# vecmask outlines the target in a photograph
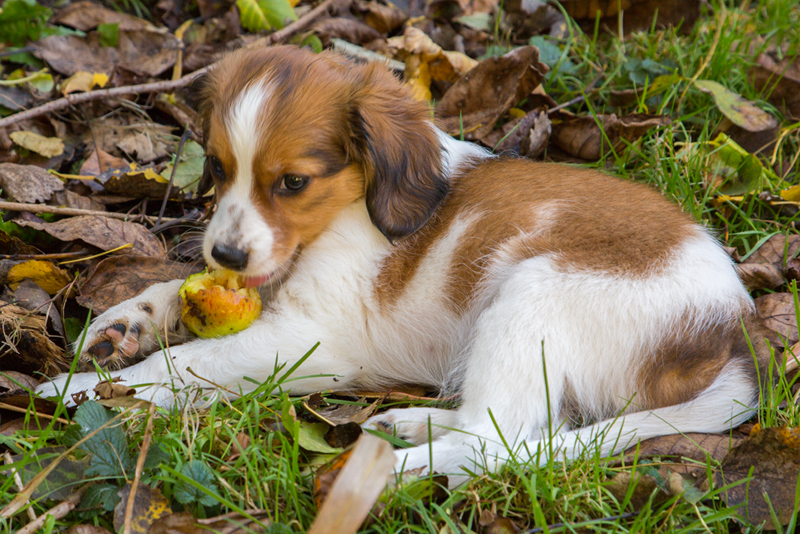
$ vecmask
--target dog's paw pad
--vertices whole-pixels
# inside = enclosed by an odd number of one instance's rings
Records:
[[[118,321],[100,331],[89,343],[85,353],[90,358],[84,358],[85,367],[92,367],[91,360],[103,368],[118,368],[128,364],[130,359],[138,353],[140,348],[139,337],[142,328],[137,323],[129,327],[126,321]]]

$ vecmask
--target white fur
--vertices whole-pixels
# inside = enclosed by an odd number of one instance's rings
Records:
[[[601,451],[608,452],[631,440],[677,431],[718,431],[742,419],[736,409],[752,405],[751,388],[741,369],[729,368],[709,388],[690,403],[626,416],[571,433],[559,410],[568,388],[587,416],[601,418],[637,406],[636,374],[647,355],[678,330],[689,339],[708,325],[734,323],[752,304],[729,260],[714,240],[699,228],[660,268],[633,278],[557,266],[554,255],[543,255],[518,262],[503,248],[494,252],[488,276],[468,310],[455,310],[444,300],[454,252],[480,226],[482,214],[464,211],[429,249],[397,301],[385,307],[376,298],[375,283],[391,245],[371,223],[363,201],[344,209],[332,223],[301,255],[259,319],[249,329],[229,337],[192,341],[172,348],[167,356],[158,352],[137,365],[110,373],[130,385],[153,384],[136,395],[166,405],[172,401],[171,387],[224,385],[233,394],[254,389],[254,381],[266,381],[278,363],[291,368],[317,341],[320,346],[285,385],[298,395],[322,390],[410,383],[435,386],[460,385],[463,402],[458,412],[392,410],[369,421],[367,426],[378,427],[397,424],[397,431],[419,445],[427,440],[428,417],[433,425],[433,469],[450,473],[473,460],[496,465],[518,451],[535,451],[552,431],[563,432],[554,443],[555,449],[572,458],[591,437],[606,429]],[[263,99],[246,91],[235,108],[228,126],[240,166],[235,185],[222,199],[205,243],[228,239],[247,247],[257,268],[271,269],[271,232],[249,201],[256,126],[251,119],[270,93],[262,89]],[[174,305],[174,283],[108,311],[89,329],[89,339],[121,319],[130,323],[133,310],[145,301],[156,309],[155,316],[166,317]],[[469,160],[491,157],[486,151],[439,133],[445,168],[453,175]],[[398,468],[428,467],[431,453],[426,445],[398,452]],[[568,205],[553,202],[533,214],[543,232]],[[82,373],[73,377],[69,393],[92,386],[98,377]],[[46,395],[65,388],[64,376],[38,389]],[[515,447],[507,452],[500,436]]]
[[[259,215],[252,201],[253,183],[253,167],[255,155],[259,142],[259,119],[262,115],[263,108],[268,105],[272,90],[271,86],[260,83],[255,83],[243,91],[235,101],[226,115],[226,126],[237,165],[237,174],[228,178],[233,181],[231,187],[221,198],[215,214],[208,226],[204,240],[204,254],[212,268],[221,268],[211,255],[212,248],[217,244],[236,247],[248,253],[249,259],[246,269],[243,274],[255,277],[272,273],[280,267],[273,259],[272,249],[274,241],[274,232]]]

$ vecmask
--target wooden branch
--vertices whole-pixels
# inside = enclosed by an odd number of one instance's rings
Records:
[[[98,90],[77,94],[69,94],[64,97],[34,108],[14,114],[0,120],[0,128],[14,124],[20,121],[36,117],[72,106],[91,101],[104,98],[111,98],[159,92],[172,91],[189,86],[194,80],[207,72],[211,66],[207,66],[175,80],[169,80],[137,85]],[[340,3],[348,6],[351,0],[324,0],[321,4],[284,28],[254,42],[246,47],[250,49],[268,46],[284,40],[306,27],[313,21],[333,6]]]
[[[56,521],[64,517],[77,506],[86,490],[95,483],[90,481],[71,494],[68,498],[52,508],[29,523],[24,527],[17,531],[17,534],[33,534],[39,531],[44,525],[49,515],[52,516]]]
[[[43,204],[32,204],[4,201],[0,201],[0,209],[4,209],[14,211],[36,213],[49,213],[70,216],[100,216],[123,220],[128,220],[140,217],[140,215],[133,215],[111,212],[52,206]],[[177,219],[173,218],[163,217],[162,221],[172,221]]]

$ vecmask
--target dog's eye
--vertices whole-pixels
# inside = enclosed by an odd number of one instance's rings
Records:
[[[280,189],[289,192],[297,192],[305,188],[309,182],[310,179],[306,176],[287,174],[282,176],[280,185]]]
[[[213,156],[207,156],[207,164],[213,178],[220,183],[224,182],[226,178],[224,169],[220,160]]]

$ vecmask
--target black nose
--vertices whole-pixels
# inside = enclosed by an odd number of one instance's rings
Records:
[[[221,265],[226,268],[233,270],[244,270],[248,262],[248,252],[230,246],[215,244],[211,252],[211,256]]]

